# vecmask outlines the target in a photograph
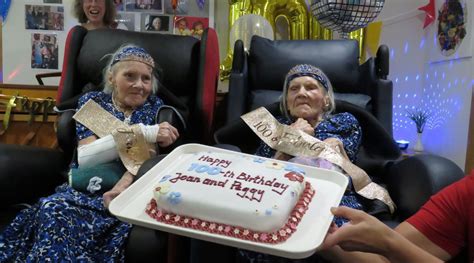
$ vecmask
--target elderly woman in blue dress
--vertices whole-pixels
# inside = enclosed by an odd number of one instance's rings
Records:
[[[42,199],[36,204],[22,211],[0,236],[0,262],[11,261],[19,262],[30,261],[55,261],[59,259],[66,261],[105,262],[124,261],[124,245],[131,228],[130,224],[122,222],[110,215],[107,209],[109,202],[133,182],[134,176],[122,166],[123,171],[108,189],[93,187],[84,187],[79,191],[67,184],[58,187],[55,194]],[[104,70],[104,90],[99,92],[90,92],[81,97],[78,104],[78,109],[82,108],[89,100],[98,104],[102,110],[108,112],[128,127],[138,127],[138,134],[149,144],[156,144],[165,147],[173,143],[179,136],[178,131],[173,126],[166,122],[155,124],[154,118],[163,101],[154,95],[157,91],[158,81],[153,73],[155,65],[152,57],[142,48],[130,45],[120,48],[113,54],[109,64]],[[76,130],[79,143],[78,154],[78,163],[72,163],[72,169],[78,176],[90,167],[103,167],[97,175],[101,181],[100,175],[111,173],[108,164],[119,163],[117,145],[121,144],[111,134],[100,137],[93,132],[93,127],[89,127],[77,122]],[[102,120],[97,120],[91,115],[92,123],[100,124]],[[148,148],[139,150],[148,151]]]
[[[304,63],[293,67],[287,74],[280,102],[281,116],[275,116],[279,122],[300,130],[326,143],[328,147],[332,147],[344,157],[354,163],[361,144],[362,130],[356,118],[351,113],[343,113],[333,114],[335,107],[333,88],[327,76],[318,68]],[[342,171],[339,167],[322,158],[311,158],[295,157],[273,149],[262,141],[255,154],[260,156],[325,168]],[[265,262],[318,262],[317,257],[299,260],[291,260],[245,250],[238,250],[238,262],[250,262],[254,263]],[[234,253],[230,249],[203,242],[193,242],[193,252],[203,258],[207,256],[212,251],[226,251],[226,256]],[[350,185],[343,197],[340,205],[362,210],[363,206],[359,196],[355,193]],[[334,221],[339,227],[346,222],[343,218],[336,217]],[[210,252],[196,252],[204,250]]]
[[[352,114],[345,112],[344,113],[332,114],[335,109],[334,95],[332,86],[327,76],[319,69],[311,65],[301,64],[292,68],[286,76],[283,93],[280,103],[280,106],[283,116],[276,117],[281,123],[289,125],[325,142],[352,162],[356,161],[355,160],[361,144],[362,132],[361,128],[357,120]],[[339,169],[338,167],[323,159],[315,158],[306,158],[294,157],[278,151],[273,150],[269,146],[262,142],[260,146],[256,151],[256,155],[315,166],[331,169]],[[358,209],[363,208],[356,194],[349,187],[342,199],[341,205],[347,206]],[[336,218],[335,222],[339,227],[344,223],[343,218]]]

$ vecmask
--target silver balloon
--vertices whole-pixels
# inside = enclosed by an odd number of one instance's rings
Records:
[[[250,46],[250,42],[253,35],[257,35],[263,37],[273,40],[274,38],[274,34],[273,29],[269,21],[262,16],[253,14],[248,14],[242,16],[234,22],[231,28],[230,33],[230,38],[229,40],[232,47],[236,40],[242,40],[244,45],[244,49],[247,51]]]
[[[385,0],[311,0],[310,10],[313,15],[319,22],[322,26],[342,33],[347,36],[348,33],[367,26],[370,22],[374,20],[383,8]]]

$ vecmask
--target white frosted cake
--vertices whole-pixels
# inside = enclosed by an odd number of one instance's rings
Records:
[[[153,198],[147,207],[146,212],[158,221],[249,240],[268,243],[277,243],[286,240],[296,229],[314,194],[312,187],[304,178],[302,169],[290,163],[233,153],[197,152],[185,157],[183,162],[171,172],[160,174],[159,182],[153,189]]]

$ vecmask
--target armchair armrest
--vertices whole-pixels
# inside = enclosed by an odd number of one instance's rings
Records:
[[[453,162],[441,156],[426,154],[421,155],[416,155],[393,164],[388,170],[387,179],[388,190],[393,200],[397,205],[398,216],[401,222],[414,214],[431,196],[450,184],[460,179],[464,176],[464,172]]]
[[[64,159],[63,153],[59,151],[38,147],[0,144],[0,171],[2,171],[0,175],[0,194],[1,206],[5,207],[12,204],[31,201],[41,196],[45,196],[53,191],[55,187],[66,181],[66,176],[68,164]]]

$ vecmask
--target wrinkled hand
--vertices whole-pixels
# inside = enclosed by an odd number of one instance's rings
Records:
[[[108,191],[103,194],[103,199],[104,207],[107,208],[112,200],[116,197],[128,187],[133,181],[134,176],[129,172],[127,170],[121,178],[114,186],[111,190]]]
[[[324,142],[340,153],[346,158],[349,159],[346,152],[345,151],[343,143],[339,139],[335,138],[328,138],[324,140]]]
[[[179,133],[177,129],[167,122],[163,122],[159,124],[159,129],[156,141],[160,147],[166,147],[170,145],[176,141],[179,137]]]
[[[298,118],[295,122],[290,125],[290,126],[294,128],[302,131],[312,136],[314,136],[314,127],[312,127],[310,123],[304,119],[300,118]]]
[[[380,254],[386,253],[388,249],[387,238],[396,233],[390,228],[374,217],[362,211],[343,206],[335,208],[331,208],[331,212],[336,216],[344,217],[350,221],[339,228],[331,227],[322,245],[322,249],[328,249],[336,245],[347,251],[359,251]]]
[[[109,190],[103,194],[103,199],[104,207],[107,208],[110,204],[111,201],[120,194],[123,190]]]

